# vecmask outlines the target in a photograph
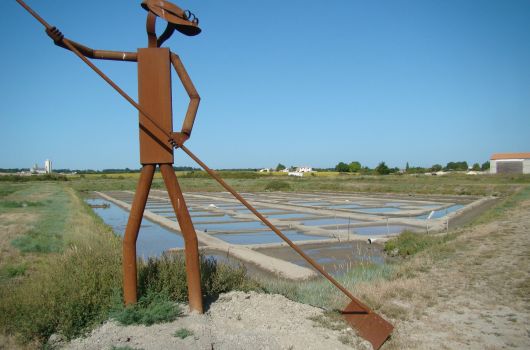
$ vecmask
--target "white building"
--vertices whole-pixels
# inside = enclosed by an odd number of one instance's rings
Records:
[[[262,168],[264,169],[260,169],[259,172],[261,173],[266,172],[264,173],[268,173],[272,171],[272,169],[268,168]]]
[[[313,172],[312,167],[304,166],[300,166],[302,167],[297,167],[296,172],[304,173],[307,172]]]
[[[44,168],[40,168],[36,162],[30,169],[30,173],[33,174],[51,174],[52,172],[52,164],[51,160],[47,159],[44,164]]]
[[[492,155],[490,159],[490,174],[530,174],[530,152],[524,152],[522,153],[497,153]]]
[[[47,174],[51,174],[52,172],[52,164],[51,160],[47,159],[46,158],[44,165],[45,173]]]

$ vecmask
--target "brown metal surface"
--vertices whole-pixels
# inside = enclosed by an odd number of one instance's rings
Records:
[[[151,184],[155,169],[155,165],[149,164],[143,166],[141,172],[134,198],[131,208],[123,240],[123,273],[124,295],[124,301],[126,305],[136,303],[137,301],[137,280],[136,249],[136,243],[143,215]]]
[[[366,313],[360,311],[356,303],[352,302],[341,312],[346,321],[355,329],[356,329],[359,335],[370,342],[374,349],[379,349],[384,342],[391,336],[394,326],[377,314],[372,312]]]
[[[160,169],[173,207],[185,242],[185,257],[189,304],[191,310],[201,313],[203,312],[202,296],[200,280],[200,271],[198,242],[195,230],[188,209],[173,168],[171,164],[160,164]]]
[[[173,147],[168,141],[167,135],[172,132],[172,115],[170,57],[170,52],[168,48],[143,48],[138,50],[138,77],[139,103],[148,114],[150,118],[145,117],[144,113],[139,113],[140,127],[140,164],[152,164],[173,163]],[[158,140],[166,140],[162,143]]]

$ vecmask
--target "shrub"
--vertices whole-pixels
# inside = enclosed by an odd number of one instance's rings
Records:
[[[168,296],[171,301],[183,302],[188,301],[184,254],[180,253],[175,254],[165,254],[157,259],[151,258],[146,261],[140,260],[138,266],[139,275],[138,282],[139,295],[159,294],[163,294]],[[219,264],[212,258],[206,258],[201,255],[200,261],[202,293],[208,297],[215,297],[222,293],[234,290],[241,290],[246,291],[259,289],[259,284],[247,276],[246,270],[243,266],[235,267],[224,264]]]
[[[185,328],[179,328],[174,334],[174,336],[180,338],[180,339],[184,339],[188,337],[188,336],[192,336],[194,333],[194,332]]]
[[[271,181],[265,186],[265,190],[268,191],[287,191],[291,190],[291,187],[289,183],[284,181],[276,180],[272,181]]]
[[[446,235],[428,235],[424,233],[419,233],[408,231],[404,231],[395,238],[392,239],[385,242],[384,250],[387,254],[398,255],[404,257],[413,255],[430,247],[446,242],[454,238],[454,234]]]
[[[156,323],[166,322],[170,322],[174,320],[183,313],[177,304],[171,301],[167,295],[163,293],[151,293],[141,297],[137,304],[136,304],[123,308],[112,313],[111,316],[123,325],[140,324],[149,326]]]

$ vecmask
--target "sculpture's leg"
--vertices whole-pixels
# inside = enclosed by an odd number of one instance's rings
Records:
[[[124,296],[124,301],[126,305],[136,303],[137,301],[137,277],[136,254],[136,243],[145,207],[156,165],[153,164],[143,165],[140,175],[139,181],[131,208],[129,217],[123,241],[123,274]]]
[[[198,240],[181,190],[173,168],[171,164],[160,164],[162,175],[171,201],[176,214],[179,225],[182,232],[185,243],[185,257],[189,302],[190,310],[203,313],[202,295],[200,281],[200,268],[199,263]]]

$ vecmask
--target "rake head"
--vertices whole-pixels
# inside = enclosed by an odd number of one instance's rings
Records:
[[[393,330],[394,326],[374,312],[367,312],[359,307],[358,303],[352,301],[341,313],[345,319],[352,327],[352,328],[357,330],[358,335],[370,342],[375,350],[379,349],[384,342],[389,338]]]

